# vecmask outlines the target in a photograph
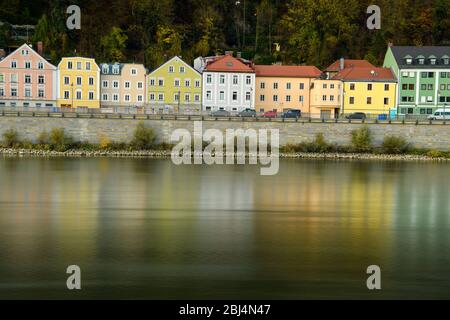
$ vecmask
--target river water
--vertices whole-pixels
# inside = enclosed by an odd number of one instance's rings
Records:
[[[260,176],[257,166],[174,166],[170,160],[88,158],[76,159],[0,158],[0,298],[50,298],[227,299],[304,299],[361,298],[365,299],[392,298],[450,298],[450,165],[446,163],[283,160],[277,176]],[[78,265],[81,269],[82,291],[69,291],[66,287],[68,265]],[[366,268],[377,264],[381,269],[381,291],[369,291],[366,286]]]

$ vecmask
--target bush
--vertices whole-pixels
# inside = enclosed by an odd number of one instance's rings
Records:
[[[400,137],[392,136],[385,136],[381,148],[383,153],[390,154],[403,154],[407,152],[409,148],[409,145],[404,138]]]
[[[8,129],[10,130],[6,130],[3,134],[3,145],[8,148],[17,146],[20,143],[19,138],[18,132],[14,129]]]
[[[146,150],[151,149],[154,145],[156,138],[155,134],[152,128],[148,127],[142,122],[139,122],[135,130],[133,139],[131,143],[131,146],[136,149],[141,150]]]
[[[99,138],[99,148],[103,150],[108,149],[111,143],[110,139],[105,135],[103,134],[101,134]]]
[[[49,143],[49,134],[44,130],[38,135],[37,139],[37,143],[40,145],[45,145]]]
[[[54,150],[62,152],[67,151],[71,146],[73,142],[71,138],[70,137],[66,135],[65,130],[64,128],[55,128],[51,130],[49,137],[49,143],[52,150]]]
[[[352,140],[352,146],[355,152],[369,152],[373,151],[371,145],[372,141],[370,133],[370,131],[367,126],[352,131],[351,133],[352,137],[351,142]]]
[[[426,155],[429,157],[434,158],[443,158],[445,156],[444,153],[438,150],[431,150],[429,151],[428,151]]]

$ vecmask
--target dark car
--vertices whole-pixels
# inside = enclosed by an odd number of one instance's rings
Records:
[[[355,112],[357,113],[353,113],[347,116],[346,115],[346,119],[351,120],[365,120],[366,118],[366,114],[361,112]]]
[[[231,113],[225,110],[218,110],[211,113],[212,118],[213,117],[230,117]]]
[[[285,113],[283,114],[283,118],[293,118],[298,119],[296,118],[301,118],[301,110],[294,109],[290,109],[292,110],[289,110]]]
[[[252,109],[247,108],[247,109],[244,110],[238,113],[238,116],[241,117],[256,117],[256,111]]]

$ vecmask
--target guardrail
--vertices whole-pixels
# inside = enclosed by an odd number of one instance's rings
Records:
[[[253,117],[241,117],[237,116],[219,117],[200,115],[154,114],[128,114],[106,113],[85,113],[63,112],[20,111],[3,111],[0,112],[0,117],[23,117],[46,118],[70,118],[93,119],[109,119],[156,120],[201,121],[222,121],[245,122],[265,122],[288,123],[348,123],[387,124],[405,124],[428,125],[446,125],[449,121],[418,119],[389,119],[385,120],[371,119],[362,120],[338,119],[300,118],[285,118],[279,117],[275,118]]]

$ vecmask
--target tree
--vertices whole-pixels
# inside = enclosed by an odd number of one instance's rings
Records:
[[[126,59],[124,54],[126,47],[126,42],[128,38],[126,34],[121,29],[117,27],[113,27],[110,32],[110,33],[105,36],[101,38],[100,44],[101,48],[101,57],[104,62],[120,62]]]

